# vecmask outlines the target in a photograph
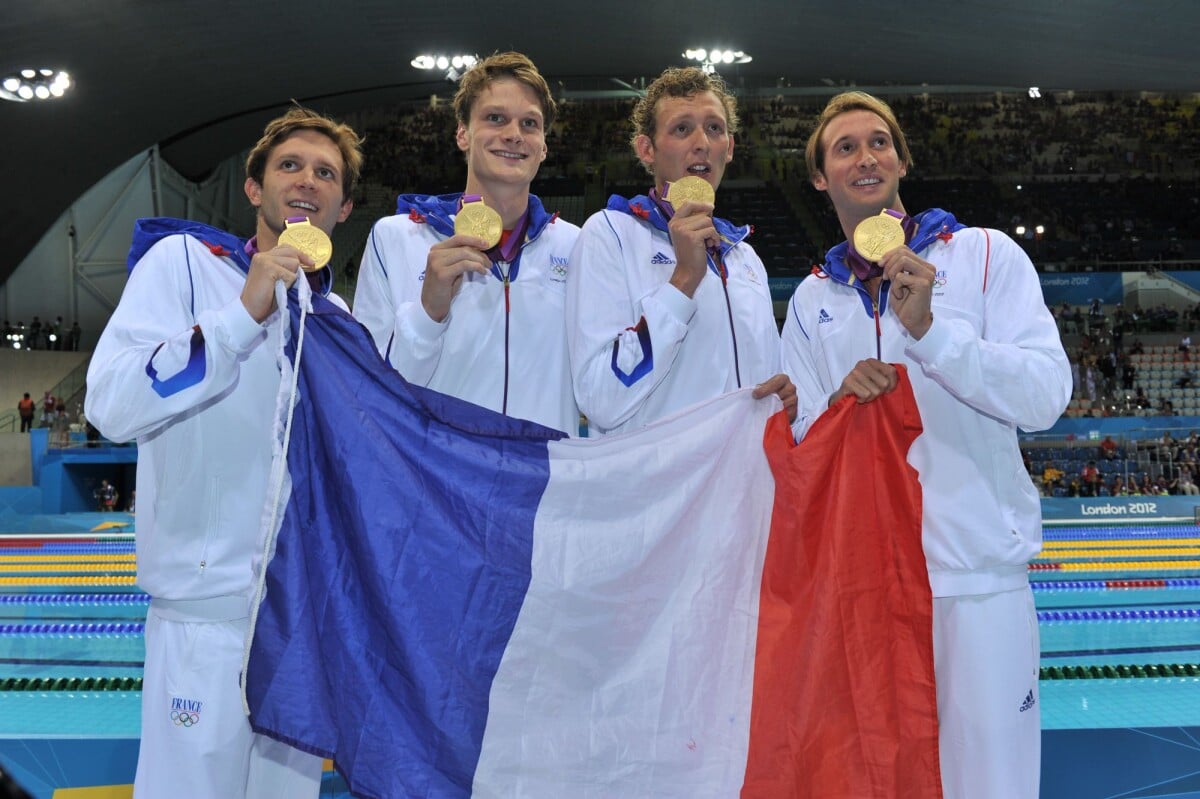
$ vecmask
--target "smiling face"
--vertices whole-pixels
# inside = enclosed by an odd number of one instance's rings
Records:
[[[244,187],[251,204],[258,208],[258,245],[260,250],[272,250],[289,217],[307,217],[312,224],[329,234],[337,223],[345,220],[354,206],[352,199],[343,197],[343,178],[345,165],[339,149],[332,139],[318,131],[302,129],[297,131],[273,148],[267,156],[262,184],[248,177]]]
[[[542,107],[535,92],[517,79],[503,78],[492,81],[473,102],[467,123],[458,125],[456,136],[457,145],[467,156],[468,174],[467,193],[491,193],[484,190],[493,186],[522,187],[527,190],[547,153]]]
[[[655,132],[653,138],[642,133],[635,141],[635,149],[640,160],[653,172],[656,185],[661,193],[666,182],[674,182],[687,175],[699,176],[709,182],[714,189],[718,188],[726,166],[733,157],[734,139],[729,131],[723,103],[712,92],[707,91],[683,97],[666,96],[659,100],[655,112]]]
[[[828,193],[844,229],[851,230],[861,220],[878,214],[886,208],[904,212],[899,197],[899,181],[907,172],[907,167],[897,152],[889,127],[879,115],[867,110],[859,109],[845,112],[831,119],[824,129],[819,144],[823,157],[823,167],[813,173],[812,183],[815,188]]]

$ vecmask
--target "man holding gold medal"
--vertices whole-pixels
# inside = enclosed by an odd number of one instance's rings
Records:
[[[128,283],[89,363],[86,418],[113,441],[138,440],[137,484],[142,497],[137,526],[138,585],[152,596],[147,620],[140,748],[134,797],[317,797],[323,761],[252,731],[242,708],[239,682],[272,453],[273,424],[279,381],[275,283],[293,284],[303,268],[317,291],[328,294],[332,281],[329,269],[316,270],[331,257],[328,234],[352,212],[351,194],[361,168],[360,138],[351,128],[300,107],[270,122],[247,160],[245,193],[257,211],[256,236],[248,241],[206,225],[175,219],[142,219],[135,230]]]
[[[529,187],[547,153],[545,139],[557,109],[546,82],[526,55],[508,52],[486,58],[465,73],[453,103],[458,121],[456,142],[467,158],[467,184],[464,193],[440,196],[404,195],[398,199],[397,214],[376,222],[365,250],[354,296],[354,316],[369,329],[378,349],[407,380],[514,417],[526,419],[573,435],[579,432],[579,414],[571,389],[564,323],[565,290],[571,250],[579,228],[547,212]]]
[[[591,429],[603,435],[634,429],[695,403],[743,387],[756,386],[757,397],[777,394],[794,416],[796,390],[780,371],[778,334],[765,269],[747,241],[750,229],[713,216],[715,192],[732,157],[737,122],[736,103],[719,77],[695,68],[672,68],[653,81],[632,114],[634,152],[655,181],[648,196],[610,198],[607,208],[586,221],[572,257],[573,269],[568,280],[568,326],[575,393]]]
[[[783,363],[801,395],[794,431],[800,440],[827,408],[849,395],[866,404],[897,387],[897,364],[905,364],[924,428],[908,451],[908,462],[920,476],[922,540],[933,598],[933,645],[942,783],[946,799],[1031,799],[1038,795],[1040,771],[1039,652],[1036,617],[1026,566],[1041,548],[1040,502],[1018,450],[1017,429],[1045,430],[1059,418],[1071,396],[1071,371],[1032,263],[1016,243],[1000,231],[966,227],[945,210],[931,209],[910,217],[899,197],[899,182],[912,164],[907,142],[889,105],[863,92],[847,92],[830,100],[806,146],[811,184],[828,194],[848,240],[830,249],[820,273],[801,282],[792,299],[783,332]]]

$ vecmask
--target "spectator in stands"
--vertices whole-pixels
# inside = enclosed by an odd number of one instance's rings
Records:
[[[1121,362],[1122,388],[1125,390],[1133,390],[1137,375],[1137,371],[1132,362],[1122,355]]]
[[[751,230],[713,216],[714,205],[701,199],[671,200],[671,188],[686,177],[701,178],[716,193],[733,155],[738,122],[735,98],[718,76],[689,67],[668,69],[652,82],[632,112],[633,150],[655,183],[646,196],[614,197],[585,223],[573,254],[567,289],[567,324],[575,394],[593,432],[607,434],[634,429],[700,401],[740,388],[756,385],[756,397],[777,393],[793,416],[796,390],[780,370],[779,337],[764,265],[746,240]]]
[[[1173,493],[1184,495],[1195,495],[1200,494],[1200,490],[1194,482],[1192,469],[1185,465],[1179,467],[1177,476],[1172,483]]]
[[[33,425],[36,405],[27,391],[18,403],[18,413],[20,418],[21,426],[20,432],[25,433],[30,431]]]
[[[1178,349],[1181,353],[1183,362],[1188,364],[1190,357],[1190,351],[1191,341],[1190,334],[1185,333],[1180,342]]]
[[[1102,384],[1102,378],[1094,356],[1089,356],[1084,360],[1083,374],[1084,390],[1086,396],[1094,408],[1100,395],[1100,387]]]
[[[1179,447],[1177,461],[1182,464],[1187,465],[1194,470],[1199,467],[1197,453],[1195,446],[1185,443]]]
[[[1117,443],[1112,439],[1111,435],[1106,435],[1099,445],[1100,455],[1106,460],[1114,460],[1117,456],[1119,451]]]
[[[151,492],[137,527],[138,585],[152,596],[146,627],[140,751],[134,789],[137,796],[276,797],[317,797],[320,785],[322,759],[253,732],[242,711],[239,681],[272,454],[272,429],[280,378],[276,359],[281,343],[275,292],[277,281],[290,286],[313,258],[278,240],[284,229],[301,217],[327,235],[350,214],[361,161],[360,138],[351,128],[298,106],[270,122],[247,158],[244,191],[257,212],[255,237],[247,241],[215,228],[181,220],[142,220],[135,231],[130,275],[120,301],[99,340],[87,374],[86,417],[115,441],[138,440],[138,486]],[[182,736],[167,714],[174,696],[203,707],[203,721]],[[315,291],[327,292],[332,280],[330,269],[305,274]]]
[[[58,448],[65,448],[69,446],[70,442],[70,420],[65,407],[56,410],[56,414],[51,426],[50,442],[50,446]]]
[[[1110,350],[1102,355],[1098,361],[1097,367],[1102,379],[1102,393],[1106,395],[1111,393],[1115,388],[1116,384],[1117,366],[1116,353]]]
[[[1070,399],[1071,371],[1059,333],[1045,307],[1038,272],[1018,244],[998,230],[966,227],[947,211],[934,208],[910,217],[900,197],[900,184],[913,162],[892,108],[873,96],[855,91],[836,95],[820,114],[805,151],[811,184],[830,198],[846,240],[828,251],[820,278],[801,281],[792,299],[783,331],[783,359],[801,397],[794,431],[802,437],[826,408],[849,396],[863,404],[897,387],[897,363],[905,364],[925,429],[910,448],[907,459],[921,477],[923,539],[933,593],[934,645],[943,791],[946,799],[1032,799],[1038,795],[1040,764],[1037,624],[1027,565],[1041,550],[1041,510],[1035,489],[1017,461],[1017,429],[1044,430],[1060,418]],[[885,214],[900,221],[904,242],[872,262],[853,247],[854,232],[862,221]]]
[[[1124,496],[1129,494],[1129,490],[1122,475],[1116,475],[1113,479],[1109,490],[1111,496]]]
[[[85,431],[86,447],[91,448],[95,448],[99,447],[101,438],[100,431],[89,421],[85,421]]]
[[[1087,462],[1081,473],[1082,483],[1082,496],[1099,496],[1099,486],[1101,482],[1101,476],[1095,460]]]
[[[1180,443],[1174,438],[1169,430],[1165,430],[1161,438],[1160,445],[1158,449],[1159,460],[1168,462],[1173,461],[1177,459]]]
[[[451,195],[402,195],[397,214],[376,222],[364,252],[354,297],[354,315],[368,328],[380,352],[408,380],[498,411],[575,435],[580,430],[580,417],[571,385],[564,312],[566,279],[576,267],[569,260],[580,229],[547,210],[529,188],[547,154],[546,136],[558,109],[545,80],[527,56],[514,52],[495,54],[473,66],[461,81],[454,102],[457,121],[456,143],[468,163],[465,191]],[[472,212],[477,202],[497,211],[503,231],[499,242],[490,243],[473,233],[454,232],[457,217]]]
[[[1106,321],[1103,307],[1099,299],[1095,297],[1092,301],[1089,307],[1087,322],[1087,334],[1094,336],[1101,334],[1105,325]]]
[[[1067,300],[1063,300],[1056,313],[1056,318],[1061,324],[1061,329],[1064,334],[1072,332],[1069,327],[1073,312]]]
[[[57,401],[48,389],[44,394],[42,402],[41,427],[49,427],[53,422]]]
[[[1045,494],[1048,496],[1052,495],[1055,488],[1062,488],[1063,482],[1064,472],[1058,468],[1054,461],[1048,461],[1043,469],[1042,478],[1042,482],[1045,487]]]

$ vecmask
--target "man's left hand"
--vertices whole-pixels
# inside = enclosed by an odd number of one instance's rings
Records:
[[[794,422],[796,418],[798,400],[796,388],[787,374],[780,373],[773,376],[762,383],[756,386],[752,395],[757,400],[773,394],[777,395],[783,403],[784,408],[788,415],[789,422]]]

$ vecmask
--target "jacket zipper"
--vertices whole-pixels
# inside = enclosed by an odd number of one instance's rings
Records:
[[[727,281],[727,271],[718,252],[712,257],[718,274],[721,280],[727,309],[727,315],[732,341],[737,388],[741,389],[739,356],[732,310]]]
[[[871,299],[875,326],[877,359],[882,361],[881,348],[881,324],[879,310],[879,304],[877,298],[873,297]],[[882,285],[879,290],[882,291]]]
[[[502,408],[502,413],[507,415],[507,405],[509,382],[510,315],[511,310],[510,293],[510,282],[507,267],[504,272],[504,279],[503,283],[504,291],[505,313],[504,354],[504,374]]]

